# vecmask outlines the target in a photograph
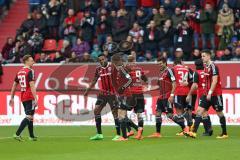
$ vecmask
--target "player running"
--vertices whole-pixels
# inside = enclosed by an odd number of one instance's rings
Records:
[[[207,112],[209,109],[211,105],[216,112],[220,120],[221,128],[222,128],[222,132],[217,138],[221,139],[228,138],[226,126],[226,121],[225,117],[223,113],[223,102],[222,95],[221,82],[219,70],[217,66],[211,61],[211,52],[207,50],[203,50],[205,51],[202,51],[202,59],[205,64],[205,68],[204,68],[206,76],[206,95],[202,95],[199,102],[199,106],[197,110],[197,114],[195,120],[194,127],[193,131],[188,133],[187,135],[191,137],[196,138],[197,136],[197,131],[202,118],[202,115],[203,117],[206,110]]]
[[[207,93],[206,88],[206,75],[204,71],[204,65],[202,59],[200,59],[195,61],[196,71],[193,72],[193,82],[191,86],[191,88],[188,95],[186,99],[187,102],[191,102],[194,97],[195,100],[195,93],[197,90],[198,97],[201,97]],[[203,136],[210,136],[214,133],[213,132],[211,124],[210,116],[209,116],[207,111],[206,110],[203,114],[202,120],[205,131],[205,133],[203,133]],[[193,126],[192,129],[194,128]]]
[[[176,86],[174,100],[174,105],[176,110],[177,116],[175,121],[181,126],[182,129],[183,130],[175,135],[179,136],[183,136],[185,132],[186,133],[189,132],[189,127],[187,126],[185,126],[185,120],[187,120],[188,125],[190,124],[192,119],[190,113],[189,115],[188,109],[190,105],[186,102],[186,98],[189,92],[189,81],[191,77],[190,78],[189,70],[187,67],[182,64],[182,60],[180,59],[176,59],[174,62],[173,72],[175,76],[176,80]]]
[[[158,59],[158,63],[160,66],[160,72],[158,82],[158,86],[154,87],[151,87],[151,90],[154,90],[159,89],[160,93],[160,94],[157,101],[156,116],[156,133],[151,134],[153,135],[147,136],[150,138],[160,138],[161,136],[162,116],[161,118],[162,113],[166,113],[167,117],[175,121],[175,120],[173,117],[173,108],[172,106],[174,95],[176,84],[175,77],[172,70],[168,67],[167,66],[167,59],[162,57]]]
[[[131,93],[129,92],[131,83],[132,83],[132,79],[129,73],[129,69],[123,64],[122,55],[119,53],[117,53],[112,56],[112,63],[114,67],[112,73],[112,79],[113,85],[117,93],[119,103],[118,116],[122,133],[122,137],[121,137],[116,141],[124,141],[128,140],[126,127],[127,127],[128,120],[127,115],[127,111],[132,109],[129,101],[129,97],[131,97]]]
[[[142,114],[145,110],[145,104],[143,92],[143,81],[146,83],[148,79],[147,78],[144,73],[141,67],[135,63],[135,57],[131,56],[128,56],[128,63],[127,68],[130,69],[130,75],[132,79],[132,82],[130,87],[131,97],[131,101],[133,102],[129,102],[133,105],[130,107],[132,107],[134,111],[137,115],[138,123],[138,132],[135,138],[139,140],[142,139],[143,127],[144,123]],[[127,136],[131,136],[135,133],[131,132],[127,134],[129,135]]]
[[[37,98],[35,85],[34,81],[34,71],[32,68],[33,64],[35,63],[31,55],[25,55],[23,58],[24,67],[21,68],[18,72],[15,78],[11,91],[11,95],[10,106],[14,106],[14,97],[16,89],[19,83],[21,90],[21,99],[24,109],[26,116],[22,121],[17,131],[14,135],[13,138],[19,141],[24,141],[24,140],[21,136],[21,134],[25,127],[28,126],[29,134],[29,140],[33,141],[37,141],[37,137],[34,136],[33,117],[34,117],[35,109],[37,106]]]
[[[102,133],[102,129],[101,124],[102,121],[101,116],[101,112],[104,107],[108,104],[109,104],[114,118],[116,130],[117,135],[111,140],[117,140],[120,136],[120,129],[118,117],[118,108],[117,106],[115,92],[112,83],[111,78],[112,70],[112,66],[111,64],[107,62],[107,59],[105,55],[102,54],[98,56],[98,61],[100,65],[96,68],[95,75],[93,80],[90,85],[86,90],[83,96],[87,96],[90,90],[97,82],[100,77],[101,81],[101,90],[97,97],[97,99],[94,110],[95,121],[96,125],[97,133],[96,135],[90,138],[90,140],[102,140],[104,137]]]

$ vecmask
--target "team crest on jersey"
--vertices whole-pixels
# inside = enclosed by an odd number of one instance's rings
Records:
[[[110,66],[108,69],[108,70],[110,73],[112,69],[111,68]]]

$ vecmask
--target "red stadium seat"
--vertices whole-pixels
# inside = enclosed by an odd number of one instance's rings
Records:
[[[44,45],[42,50],[45,51],[56,51],[57,47],[57,43],[55,39],[47,39],[44,41]]]
[[[63,44],[64,40],[62,39],[58,41],[57,50],[58,51],[59,51],[63,48]]]
[[[219,59],[224,53],[224,50],[220,50],[216,51],[216,55]]]

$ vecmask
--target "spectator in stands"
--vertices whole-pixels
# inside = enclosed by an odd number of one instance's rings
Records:
[[[74,11],[73,9],[69,9],[68,12],[68,16],[69,17],[65,18],[63,26],[64,26],[64,39],[68,40],[71,43],[69,44],[74,44],[76,43],[77,35],[77,29],[78,23],[77,18],[78,17],[74,16]]]
[[[222,9],[220,10],[218,15],[217,24],[219,28],[217,34],[219,36],[220,36],[219,50],[226,48],[231,41],[232,37],[234,33],[234,17],[233,10],[229,8],[227,4],[224,4]]]
[[[80,1],[80,10],[83,11],[88,10],[92,13],[96,12],[99,7],[100,4],[98,3],[100,3],[99,0],[84,0]]]
[[[110,30],[113,26],[113,23],[117,17],[117,12],[115,10],[111,10],[113,11],[110,11],[110,14],[107,19],[110,26]],[[111,30],[110,31],[111,33]]]
[[[145,26],[149,23],[150,17],[148,17],[145,13],[143,9],[138,9],[136,15],[136,20],[138,24],[142,27],[147,27]]]
[[[95,18],[91,15],[89,10],[86,10],[84,13],[84,17],[82,18],[80,23],[81,31],[81,35],[83,38],[83,40],[89,42],[91,45],[94,37],[94,28]]]
[[[90,47],[88,43],[89,42],[84,41],[82,37],[78,37],[76,44],[73,46],[72,51],[73,53],[74,51],[79,58],[83,56],[83,53],[88,52],[90,51]]]
[[[113,23],[112,30],[113,40],[117,42],[119,42],[123,40],[125,40],[128,35],[129,31],[129,26],[128,21],[124,15],[125,13],[123,9],[120,9],[117,13],[117,17],[114,21]]]
[[[173,23],[173,27],[176,28],[177,28],[178,25],[181,24],[185,17],[183,13],[182,15],[181,8],[180,7],[176,7],[175,9],[175,13],[173,14],[171,18]]]
[[[46,36],[48,31],[47,30],[47,23],[46,19],[42,14],[41,12],[37,12],[36,15],[36,19],[34,19],[34,28],[38,28],[39,30],[39,34],[40,32],[43,36],[44,37]]]
[[[39,9],[40,8],[41,0],[28,0],[29,4],[29,9],[30,13],[34,12],[34,11]]]
[[[188,21],[183,21],[182,23],[178,25],[176,36],[177,35],[176,49],[177,48],[182,48],[183,52],[184,52],[184,56],[183,58],[184,60],[188,60],[190,57],[192,50],[192,43],[193,31],[189,26],[187,22]]]
[[[235,61],[240,61],[240,47],[237,47],[235,50],[235,52],[233,58],[230,60]]]
[[[47,10],[48,12],[46,16],[47,16],[47,22],[49,34],[49,38],[56,38],[58,41],[59,36],[58,35],[58,29],[60,22],[60,3],[56,0],[50,0],[50,1],[47,6]]]
[[[233,58],[232,49],[233,48],[228,47],[224,50],[224,54],[221,56],[220,60],[223,61],[229,61]]]
[[[166,12],[169,16],[173,15],[174,11],[176,7],[174,0],[163,0],[163,2],[161,3],[164,7],[166,11]]]
[[[60,24],[63,24],[66,17],[67,18],[68,17],[68,13],[70,5],[69,7],[67,0],[60,0]],[[72,8],[70,8],[74,10],[73,11],[75,10]]]
[[[7,55],[6,59],[6,63],[20,63],[20,55],[19,51],[20,52],[21,43],[18,39],[15,43],[15,45],[11,50],[9,53],[9,55]]]
[[[94,43],[93,50],[91,53],[91,58],[95,61],[97,61],[99,55],[102,54],[101,49],[100,51],[99,45],[95,44]]]
[[[7,42],[5,44],[2,49],[2,53],[1,51],[2,54],[2,56],[4,59],[8,59],[9,54],[12,49],[14,46],[14,41],[12,37],[8,37],[10,38],[7,38]]]
[[[160,28],[159,33],[159,44],[158,42],[159,50],[162,52],[167,51],[169,54],[169,58],[173,59],[173,53],[174,47],[173,49],[174,43],[174,39],[175,29],[172,27],[172,23],[171,19],[169,19],[165,21],[163,26]]]
[[[32,52],[35,53],[40,53],[42,49],[43,45],[43,38],[41,34],[40,32],[39,34],[39,30],[38,28],[34,28],[34,32],[33,34],[28,41],[28,42],[30,45],[32,49]]]
[[[134,43],[138,42],[139,38],[144,36],[144,31],[139,25],[136,21],[133,25],[133,28],[129,31],[129,35],[130,35],[133,37],[133,41]]]
[[[153,0],[141,0],[140,5],[141,8],[142,6],[144,10],[149,17],[152,13],[152,9],[155,5],[155,1]]]
[[[67,58],[67,62],[72,63],[79,63],[80,62],[79,58],[75,52],[73,51],[71,54],[71,56],[68,60]]]
[[[200,26],[200,13],[196,8],[198,7],[194,4],[192,4],[191,3],[189,12],[186,13],[186,18],[188,22],[190,27],[192,28],[194,32],[193,36],[194,42],[194,48],[199,48],[199,42]]]
[[[159,9],[159,13],[153,16],[153,19],[157,27],[162,27],[163,23],[168,19],[170,19],[170,16],[167,14],[166,13],[164,6],[161,5]]]
[[[107,19],[106,15],[101,15],[97,23],[97,26],[96,31],[98,43],[101,48],[106,41],[106,39],[107,35],[111,33],[111,31],[109,30],[111,30],[109,21]]]
[[[40,58],[35,62],[38,63],[51,63],[51,60],[48,55],[45,55],[47,54],[43,52],[40,54]]]
[[[208,39],[210,39],[211,45],[211,49],[214,50],[215,48],[215,25],[217,18],[216,12],[213,9],[212,5],[209,3],[207,3],[205,7],[206,8],[202,10],[200,16],[200,23],[202,34],[202,41],[203,49],[207,49],[208,48],[207,45]]]
[[[239,10],[236,10],[235,15],[235,24],[234,28],[235,34],[234,36],[240,41],[240,10],[239,8]],[[240,3],[239,1],[239,5],[240,5]],[[240,7],[240,6],[238,7],[240,8]]]
[[[152,21],[150,21],[149,25],[148,25],[144,35],[144,41],[147,52],[148,50],[152,55],[152,57],[156,57],[158,50],[159,35],[159,31],[156,27],[155,23],[152,19]]]
[[[70,41],[64,40],[63,42],[63,46],[60,51],[62,53],[60,54],[67,58],[70,58],[71,56],[71,52],[72,48],[69,42]]]
[[[134,15],[136,12],[138,3],[137,0],[125,0],[124,3],[125,8],[129,13]]]
[[[138,41],[135,45],[134,51],[135,49],[137,56],[137,60],[139,57],[143,57],[146,55],[144,55],[146,51],[146,49],[143,37],[139,37]]]
[[[177,58],[183,59],[184,58],[184,54],[182,48],[177,48],[175,51],[174,56],[175,60]]]
[[[189,60],[192,61],[194,61],[201,58],[201,53],[199,49],[197,48],[196,47],[193,51]]]
[[[53,63],[57,63],[64,62],[65,61],[65,57],[61,55],[61,53],[60,52],[56,52],[55,56],[53,60]]]
[[[85,63],[94,62],[93,58],[92,60],[89,53],[87,52],[86,51],[83,55],[83,57],[81,57],[80,61],[81,63]]]
[[[119,0],[104,0],[104,9],[105,7],[108,11],[117,10],[120,8]]]
[[[27,19],[23,21],[21,25],[19,30],[17,32],[17,37],[21,35],[22,35],[22,36],[27,38],[28,37],[32,34],[34,26],[34,21],[32,17],[32,14],[28,14]]]

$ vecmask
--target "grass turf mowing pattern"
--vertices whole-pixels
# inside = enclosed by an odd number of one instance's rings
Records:
[[[113,127],[103,127],[103,131],[105,138],[101,141],[90,141],[89,137],[95,134],[95,127],[91,126],[71,127],[63,127],[57,126],[53,127],[39,126],[34,129],[39,137],[39,141],[35,142],[28,141],[27,137],[28,133],[26,129],[23,135],[26,140],[25,142],[19,142],[12,139],[11,137],[16,130],[16,127],[0,127],[0,159],[5,160],[11,159],[12,160],[74,160],[78,159],[89,160],[136,160],[179,160],[183,159],[200,160],[206,159],[207,160],[236,160],[240,159],[239,151],[240,141],[239,126],[229,126],[228,129],[230,138],[226,139],[215,139],[216,135],[220,132],[220,126],[214,126],[214,136],[210,137],[202,137],[201,134],[204,130],[199,130],[198,138],[196,139],[174,136],[179,131],[179,127],[163,126],[162,130],[163,132],[163,137],[158,139],[143,138],[143,140],[139,141],[132,139],[126,142],[114,142],[110,140],[115,134]],[[146,126],[144,132],[144,137],[155,131],[155,126]]]

